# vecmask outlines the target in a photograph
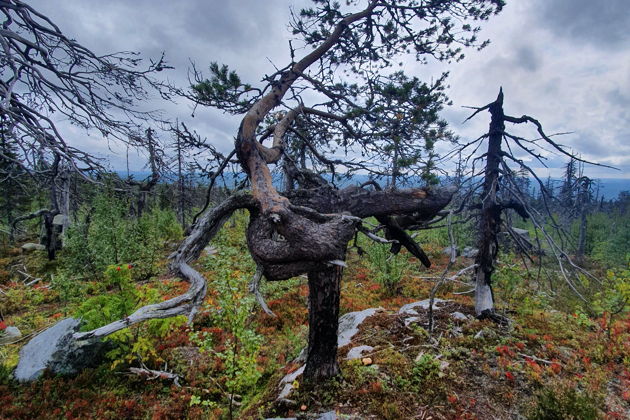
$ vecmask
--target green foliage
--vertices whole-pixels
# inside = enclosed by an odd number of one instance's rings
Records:
[[[369,262],[375,273],[375,280],[384,287],[388,294],[392,295],[396,294],[398,287],[404,276],[407,270],[408,263],[403,256],[399,254],[395,255],[390,253],[387,245],[379,244],[371,242],[365,247],[368,257]]]
[[[411,379],[412,384],[416,386],[420,386],[426,382],[437,378],[440,371],[439,369],[440,365],[438,360],[431,354],[425,353],[419,359],[414,362],[411,373],[412,374]]]
[[[495,284],[495,294],[498,294],[504,302],[525,302],[525,299],[529,299],[528,304],[541,303],[537,301],[542,297],[537,295],[527,288],[522,287],[531,277],[530,273],[519,262],[519,258],[512,254],[502,255],[502,264],[498,264],[493,275],[493,280]],[[529,307],[524,304],[523,308]],[[534,305],[534,307],[539,307],[539,305]]]
[[[630,261],[626,269],[610,270],[608,271],[601,291],[596,294],[593,303],[593,308],[598,316],[605,314],[603,313],[616,314],[622,312],[630,301]]]
[[[85,288],[81,282],[79,282],[77,278],[71,276],[64,270],[58,270],[56,274],[51,274],[51,287],[59,294],[59,299],[63,305],[63,310],[66,311],[69,304],[80,302],[86,296]]]
[[[253,297],[247,292],[246,288],[249,277],[238,271],[230,272],[223,270],[222,274],[214,281],[213,285],[218,293],[218,309],[211,309],[213,322],[229,334],[229,338],[224,342],[221,351],[217,350],[216,346],[209,334],[205,332],[199,333],[193,333],[191,339],[195,342],[205,351],[215,354],[223,361],[225,381],[225,386],[229,394],[246,394],[252,391],[261,376],[256,360],[260,350],[262,339],[250,323],[250,315],[253,311],[254,303]]]
[[[595,420],[601,418],[599,414],[598,407],[601,403],[598,398],[585,392],[581,392],[573,387],[557,389],[553,389],[549,387],[540,392],[537,399],[537,404],[527,418],[531,420]]]
[[[80,305],[75,315],[83,319],[82,330],[86,331],[100,327],[129,315],[139,306],[157,301],[159,297],[156,289],[137,289],[132,281],[132,273],[135,268],[129,264],[109,266],[105,271],[103,285],[110,292],[99,294],[90,298]],[[187,317],[179,316],[173,318],[148,320],[144,325],[124,329],[108,336],[107,340],[113,343],[114,348],[106,354],[111,361],[112,370],[120,365],[128,365],[137,360],[147,364],[161,361],[156,350],[159,339],[163,338],[175,327],[185,324]]]
[[[588,215],[587,219],[586,240],[586,255],[590,255],[593,259],[603,265],[610,267],[623,267],[625,264],[630,253],[630,212],[623,213],[615,212],[603,212],[599,211]],[[578,237],[580,220],[575,220],[571,226],[571,233],[574,238]]]
[[[404,373],[400,373],[393,378],[398,388],[406,391],[419,392],[423,391],[427,393],[439,392],[440,388],[437,384],[432,382],[438,379],[440,375],[440,365],[438,360],[431,354],[425,353],[414,362],[410,371],[405,370]]]
[[[44,290],[27,286],[19,285],[21,286],[13,287],[8,289],[0,295],[0,300],[3,316],[14,312],[25,311],[31,311],[36,307],[48,301],[47,296]]]
[[[77,309],[76,316],[82,318],[84,322],[82,326],[82,331],[88,331],[102,326],[126,316],[130,314],[135,307],[137,302],[137,296],[135,287],[131,280],[131,272],[133,268],[131,265],[113,265],[108,267],[104,274],[104,279],[103,286],[107,288],[112,289],[112,293],[101,294],[88,299]]]
[[[158,355],[157,348],[160,340],[167,336],[174,328],[184,325],[188,319],[184,316],[178,316],[173,318],[161,319],[155,319],[148,321],[145,325],[135,326],[130,329],[125,329],[110,335],[107,339],[114,344],[114,348],[107,353],[107,357],[111,362],[111,369],[115,369],[120,365],[130,365],[137,361],[147,365],[156,365],[162,362],[162,358]]]
[[[472,220],[466,221],[459,216],[454,216],[452,222],[452,230],[455,243],[459,249],[463,249],[463,247],[474,245],[475,239],[474,229]],[[445,247],[450,246],[450,241],[447,226],[425,230],[420,230],[416,232],[416,241],[422,244],[431,244],[440,247]]]
[[[62,256],[63,265],[69,274],[82,278],[97,277],[111,264],[132,263],[135,267],[133,278],[137,280],[149,278],[158,272],[157,265],[164,242],[178,240],[182,235],[182,230],[173,211],[154,209],[144,214],[139,219],[128,216],[129,204],[125,198],[108,193],[96,197],[91,209],[84,206],[76,223],[68,231]]]
[[[259,89],[254,89],[251,85],[242,83],[240,78],[234,70],[230,70],[226,64],[220,65],[213,61],[209,66],[210,78],[193,85],[192,88],[197,99],[203,104],[217,107],[237,113],[245,112],[252,105],[252,93],[259,92]]]
[[[7,385],[10,383],[12,376],[12,369],[0,362],[0,385]],[[2,360],[2,357],[0,357],[0,360]]]

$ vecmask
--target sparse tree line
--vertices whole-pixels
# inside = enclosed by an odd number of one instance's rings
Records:
[[[504,112],[502,90],[493,102],[475,109],[471,117],[489,111],[489,130],[470,142],[456,137],[438,113],[450,102],[444,93],[446,74],[430,84],[396,69],[402,56],[448,62],[463,59],[463,48],[487,45],[477,39],[478,23],[501,11],[502,0],[464,0],[453,2],[384,1],[351,1],[351,9],[326,0],[317,0],[290,21],[294,41],[290,45],[291,60],[257,83],[246,83],[226,65],[210,63],[208,75],[194,68],[190,87],[172,87],[156,77],[169,68],[163,56],[143,69],[136,54],[96,55],[68,37],[50,20],[20,0],[0,1],[3,18],[2,39],[0,173],[2,180],[2,234],[9,243],[34,230],[34,220],[40,221],[43,243],[51,260],[62,247],[74,274],[82,270],[103,273],[109,264],[137,263],[136,276],[152,276],[160,243],[180,240],[169,257],[171,271],[191,283],[186,294],[123,312],[125,317],[74,335],[75,340],[103,337],[149,319],[185,315],[192,322],[207,293],[206,282],[193,263],[227,220],[238,210],[248,210],[247,245],[259,275],[272,282],[307,274],[309,289],[309,336],[305,377],[314,381],[339,375],[336,354],[340,288],[347,252],[357,234],[388,245],[395,255],[403,249],[428,268],[432,263],[412,231],[453,228],[453,224],[473,224],[478,252],[473,266],[477,316],[508,322],[495,308],[492,287],[502,231],[509,237],[534,271],[548,257],[555,261],[554,275],[580,296],[579,276],[593,276],[579,264],[595,252],[626,258],[628,241],[619,236],[609,235],[610,250],[596,251],[592,236],[600,214],[614,215],[615,223],[626,224],[617,232],[628,232],[627,194],[612,202],[597,200],[593,183],[577,166],[590,163],[558,144],[538,120],[529,116],[514,117]],[[194,129],[157,112],[140,112],[136,106],[152,93],[168,101],[183,98],[242,117],[231,153],[222,153]],[[53,121],[60,113],[78,125],[117,140],[144,154],[150,176],[143,180],[106,173],[103,163],[81,150],[69,147]],[[571,160],[559,194],[524,162],[524,155],[544,162],[546,147]],[[512,135],[506,125],[529,124],[536,141]],[[436,185],[458,155],[458,172],[452,185]],[[528,242],[513,230],[520,223],[536,232]],[[370,176],[365,184],[340,187],[355,174]],[[453,151],[439,156],[434,145],[438,142],[451,143]],[[537,194],[532,194],[523,173],[536,184]],[[272,171],[284,180],[280,188]]]

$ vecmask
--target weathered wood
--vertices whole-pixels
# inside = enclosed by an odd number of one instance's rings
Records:
[[[150,380],[159,379],[172,381],[177,387],[181,387],[179,380],[179,375],[169,372],[163,371],[153,370],[146,368],[137,368],[131,367],[129,369],[130,373],[138,376],[146,378],[146,380]]]
[[[486,155],[486,163],[481,200],[481,216],[479,220],[478,247],[479,251],[475,261],[476,266],[475,273],[476,284],[475,305],[476,315],[481,318],[493,316],[494,311],[494,302],[492,288],[492,274],[494,270],[495,259],[498,251],[497,236],[500,231],[500,224],[501,208],[497,201],[497,193],[499,181],[499,170],[501,159],[501,144],[505,130],[505,118],[503,110],[503,94],[501,89],[496,100],[488,106],[491,117],[488,140],[488,149]]]

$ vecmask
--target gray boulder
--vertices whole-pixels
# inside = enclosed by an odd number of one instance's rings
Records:
[[[293,389],[293,383],[297,378],[300,375],[304,372],[305,366],[304,364],[303,366],[291,373],[286,375],[280,382],[281,391],[277,398],[278,400],[283,399],[289,396]]]
[[[479,252],[480,251],[476,248],[472,247],[465,247],[463,250],[461,255],[466,258],[476,258]]]
[[[33,243],[26,243],[21,246],[22,253],[29,253],[35,251],[42,251],[46,249],[45,245]]]
[[[20,331],[17,327],[11,326],[9,326],[4,330],[2,335],[0,335],[0,345],[5,344],[9,344],[13,342],[17,339],[21,337],[22,335]]]
[[[22,382],[34,381],[40,377],[47,368],[55,374],[71,375],[75,374],[88,367],[94,367],[101,361],[104,353],[110,346],[99,340],[91,340],[75,341],[72,336],[80,327],[81,320],[73,318],[67,318],[40,333],[32,339],[20,350],[18,364],[13,375],[16,380]]]
[[[465,321],[468,320],[468,317],[464,314],[460,312],[456,311],[451,314],[451,318],[452,318],[455,320]]]
[[[527,250],[532,250],[535,248],[531,241],[531,238],[528,230],[524,229],[516,228],[512,227],[509,231],[501,231],[498,237],[500,242],[503,246],[518,250],[523,248]]]
[[[346,314],[339,318],[338,337],[338,347],[340,348],[350,344],[352,339],[359,331],[358,327],[366,319],[372,316],[379,311],[384,310],[381,308],[371,308],[361,311],[351,312]],[[295,371],[285,376],[279,383],[280,393],[276,400],[286,399],[293,390],[293,381],[304,372],[305,364]],[[306,359],[306,347],[294,361],[298,363],[305,363]]]
[[[63,214],[58,214],[54,216],[52,224],[55,225],[59,225],[63,226],[68,224],[69,220],[67,215]]]
[[[452,247],[451,246],[447,246],[449,247],[444,248],[442,252],[444,254],[450,256],[451,254]],[[456,246],[455,248],[455,255],[458,256],[459,254],[459,250]]]
[[[339,318],[338,335],[338,347],[340,348],[349,344],[354,336],[359,331],[358,328],[361,323],[379,311],[383,311],[383,308],[370,308],[362,311],[358,311],[347,313]],[[306,348],[304,348],[295,360],[295,362],[304,363],[306,360]]]

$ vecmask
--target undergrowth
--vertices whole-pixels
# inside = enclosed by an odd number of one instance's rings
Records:
[[[260,288],[275,316],[263,314],[247,289],[255,268],[243,237],[248,215],[239,212],[225,226],[196,265],[208,281],[208,296],[191,327],[184,317],[152,321],[128,328],[109,337],[112,346],[101,366],[71,378],[47,376],[32,384],[17,384],[10,379],[22,342],[0,348],[0,419],[112,418],[145,419],[260,418],[336,410],[340,414],[387,419],[415,418],[454,419],[512,418],[516,415],[533,419],[623,419],[630,411],[630,322],[627,305],[630,280],[627,266],[598,271],[602,284],[584,279],[588,305],[569,293],[563,284],[527,270],[518,256],[501,253],[495,275],[497,304],[513,321],[509,330],[474,318],[471,297],[465,284],[448,283],[438,297],[450,299],[448,310],[467,314],[467,321],[451,319],[446,312],[437,311],[435,332],[428,334],[423,320],[406,326],[395,313],[401,305],[427,297],[434,278],[440,276],[448,257],[442,254],[444,243],[439,232],[428,234],[423,247],[435,265],[427,271],[405,251],[391,258],[387,246],[359,241],[367,256],[350,250],[342,284],[341,313],[381,306],[386,310],[365,323],[352,345],[370,345],[369,361],[344,359],[349,348],[340,349],[339,360],[344,376],[321,387],[309,388],[298,379],[289,405],[277,404],[278,380],[301,366],[294,360],[306,344],[308,315],[306,278],[299,277],[285,282],[263,283]],[[75,226],[76,243],[60,253],[60,266],[52,267],[37,258],[9,251],[3,255],[9,265],[21,260],[44,280],[31,288],[11,279],[0,296],[5,324],[18,326],[24,334],[35,333],[66,316],[82,316],[85,329],[97,327],[129,314],[144,304],[157,302],[182,294],[189,286],[165,271],[166,243],[176,240],[182,232],[173,228],[171,216],[149,213],[142,217],[164,220],[158,235],[135,228],[127,231],[110,222],[110,230],[92,220],[86,231],[91,240],[79,240],[87,225]],[[142,366],[179,374],[181,387],[161,378],[150,381],[128,374],[128,368]],[[139,234],[157,245],[147,254],[136,254],[122,245]],[[468,266],[472,261],[459,259],[452,271]]]

